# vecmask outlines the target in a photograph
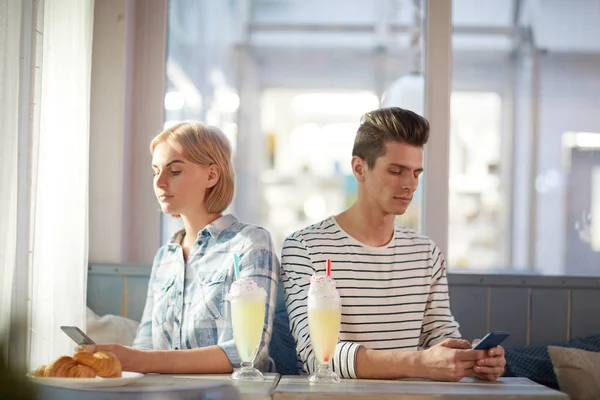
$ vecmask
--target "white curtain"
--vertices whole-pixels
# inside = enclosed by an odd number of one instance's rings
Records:
[[[43,12],[43,35],[40,122],[38,130],[34,129],[34,142],[37,138],[38,149],[34,179],[36,183],[33,233],[31,337],[30,367],[35,367],[64,354],[72,354],[74,345],[58,327],[62,325],[76,325],[85,330],[87,262],[88,250],[88,183],[90,88],[93,15],[93,0],[45,0]]]
[[[19,95],[20,36],[21,8],[20,2],[9,0],[0,0],[0,343],[7,340],[8,329],[10,321],[13,279],[15,270],[17,219],[17,179]]]

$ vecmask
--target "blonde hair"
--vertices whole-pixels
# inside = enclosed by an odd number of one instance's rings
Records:
[[[205,198],[205,205],[208,213],[221,213],[229,206],[233,198],[235,174],[233,169],[230,144],[224,133],[216,127],[207,125],[197,121],[184,121],[165,130],[156,136],[150,143],[150,153],[153,154],[154,150],[158,144],[165,142],[180,151],[186,159],[198,164],[215,164],[219,170],[219,180],[208,192]]]

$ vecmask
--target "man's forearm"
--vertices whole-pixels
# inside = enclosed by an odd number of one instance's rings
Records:
[[[421,352],[417,351],[410,351],[404,352],[388,350],[373,350],[362,346],[357,350],[356,361],[356,369],[358,377],[364,379],[388,379],[411,378],[422,378],[426,377],[421,366]]]
[[[233,369],[231,364],[227,356],[220,346],[210,346],[188,350],[171,350],[143,351],[140,355],[141,358],[139,364],[145,373],[155,372],[160,373],[185,374],[208,374],[231,373]]]

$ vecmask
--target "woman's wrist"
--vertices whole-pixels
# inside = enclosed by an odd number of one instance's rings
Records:
[[[135,372],[146,373],[152,372],[153,368],[154,370],[155,362],[154,358],[155,355],[153,351],[149,351],[132,348],[132,364],[135,365]]]

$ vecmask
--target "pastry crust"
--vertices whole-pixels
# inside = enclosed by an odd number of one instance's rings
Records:
[[[44,377],[44,373],[46,368],[46,365],[42,365],[36,369],[34,373],[34,377]]]
[[[71,357],[67,356],[62,356],[57,359],[46,367],[44,370],[44,377],[53,377],[76,378],[93,378],[96,376],[96,372],[91,368],[87,366],[79,364]]]
[[[88,351],[78,351],[73,357],[65,356],[61,356],[48,365],[43,365],[36,369],[33,375],[35,377],[51,377],[74,378],[94,378],[97,376],[105,378],[113,378],[122,376],[122,367],[118,358],[112,352],[102,352],[92,353]]]
[[[78,351],[72,358],[78,363],[92,368],[98,376],[106,378],[122,377],[122,367],[118,358],[112,352],[100,352],[92,353],[88,351]]]

